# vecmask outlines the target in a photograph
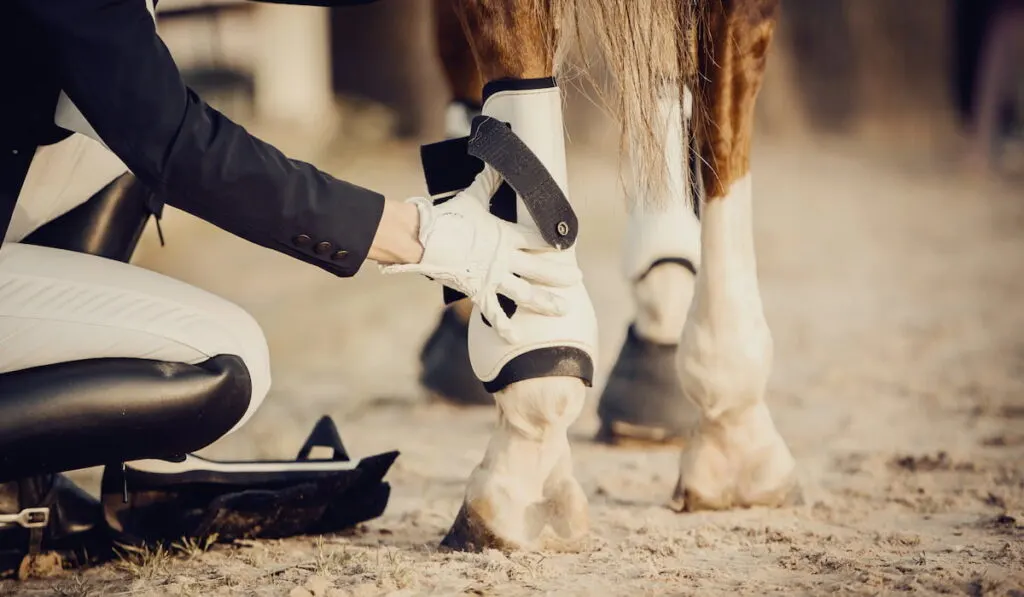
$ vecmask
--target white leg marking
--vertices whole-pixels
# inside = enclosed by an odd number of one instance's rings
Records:
[[[773,350],[771,334],[765,318],[758,283],[753,239],[751,182],[749,174],[732,185],[726,197],[707,202],[702,214],[702,266],[697,278],[696,291],[680,343],[677,364],[684,393],[698,406],[702,416],[700,429],[683,450],[676,496],[677,506],[687,509],[719,509],[737,506],[780,505],[795,497],[795,462],[775,427],[763,398],[772,365]]]
[[[470,476],[465,502],[500,540],[517,547],[527,547],[536,540],[548,523],[563,537],[575,538],[587,531],[586,497],[573,476],[567,430],[581,412],[585,398],[585,389],[580,380],[559,377],[531,379],[516,383],[495,395],[499,413],[498,422],[482,461]]]
[[[684,391],[700,408],[706,419],[715,420],[727,411],[743,409],[762,402],[772,363],[772,338],[765,318],[759,289],[753,240],[751,179],[749,173],[734,184],[726,197],[708,201],[702,214],[702,267],[697,277],[696,291],[682,336],[679,355],[679,369]]]

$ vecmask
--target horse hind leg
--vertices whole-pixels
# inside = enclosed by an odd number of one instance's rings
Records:
[[[795,463],[765,404],[765,391],[772,363],[773,346],[759,291],[753,238],[750,157],[756,96],[759,91],[779,0],[735,0],[707,4],[698,40],[698,113],[707,124],[700,134],[707,199],[701,211],[701,265],[690,310],[681,337],[677,365],[683,390],[702,414],[699,429],[683,449],[675,498],[678,510],[721,509],[737,507],[785,505],[799,500]]]
[[[482,461],[471,474],[462,507],[442,546],[466,550],[539,547],[544,529],[549,526],[563,540],[574,542],[587,532],[587,498],[574,477],[567,431],[581,412],[596,359],[597,322],[589,296],[581,281],[573,287],[556,290],[565,298],[569,313],[561,317],[544,317],[519,308],[511,314],[523,340],[516,345],[503,342],[475,309],[470,318],[468,336],[470,359],[475,373],[494,394],[499,419]],[[563,192],[567,189],[561,94],[553,78],[553,30],[547,14],[520,0],[456,0],[454,6],[470,33],[469,38],[486,84],[481,114],[506,122],[549,172]],[[501,216],[536,228],[522,198],[503,184],[491,200],[491,210]],[[574,248],[546,252],[547,258],[577,266]]]
[[[699,414],[693,404],[686,399],[679,384],[675,363],[678,344],[694,292],[695,280],[700,263],[700,227],[698,212],[702,196],[692,121],[693,99],[689,89],[685,89],[682,102],[674,86],[663,95],[658,130],[664,131],[665,164],[668,177],[661,197],[648,197],[640,184],[631,192],[623,251],[624,272],[632,291],[636,313],[598,403],[601,424],[597,440],[617,445],[677,445],[699,422]]]
[[[451,94],[445,115],[445,134],[450,138],[469,135],[471,119],[479,114],[481,108],[483,82],[468,40],[459,18],[453,0],[434,0],[433,10],[436,45],[438,55]]]

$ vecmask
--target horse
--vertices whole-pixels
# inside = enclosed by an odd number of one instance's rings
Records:
[[[632,172],[624,262],[637,310],[600,404],[602,442],[637,441],[682,444],[678,478],[671,503],[678,512],[759,506],[780,507],[801,502],[795,462],[764,401],[773,358],[773,341],[760,296],[752,224],[751,143],[756,103],[779,9],[777,0],[434,0],[438,51],[453,95],[446,122],[451,139],[422,148],[429,189],[439,201],[471,185],[488,199],[492,213],[535,229],[552,245],[545,255],[578,268],[573,243],[577,227],[567,189],[560,80],[572,56],[588,39],[609,76],[598,82],[593,64],[585,66],[620,125],[622,149]],[[444,395],[443,379],[476,378],[479,386],[452,390],[450,399],[465,403],[494,402],[499,417],[482,460],[469,477],[463,503],[441,545],[456,550],[527,549],[541,546],[548,526],[560,541],[577,542],[589,533],[587,496],[574,476],[567,430],[580,414],[596,361],[597,320],[582,277],[574,287],[557,290],[568,309],[554,319],[519,309],[507,298],[502,305],[522,332],[515,343],[503,342],[475,307],[446,291],[447,310],[423,353],[441,364],[423,374]],[[436,174],[447,168],[460,176]]]

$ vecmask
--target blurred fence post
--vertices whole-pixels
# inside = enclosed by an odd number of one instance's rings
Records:
[[[271,121],[287,122],[306,127],[316,127],[335,117],[331,82],[329,10],[324,8],[255,3],[253,22],[256,30],[254,72],[256,114]]]

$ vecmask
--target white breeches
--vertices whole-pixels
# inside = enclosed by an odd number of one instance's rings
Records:
[[[135,358],[196,364],[220,354],[236,355],[244,361],[253,383],[249,409],[235,429],[250,417],[268,393],[270,385],[269,351],[262,330],[253,318],[241,308],[206,291],[143,268],[95,256],[18,243],[33,230],[82,203],[127,169],[100,144],[77,134],[59,144],[39,150],[20,195],[12,225],[0,250],[0,373],[64,362],[96,358]]]

